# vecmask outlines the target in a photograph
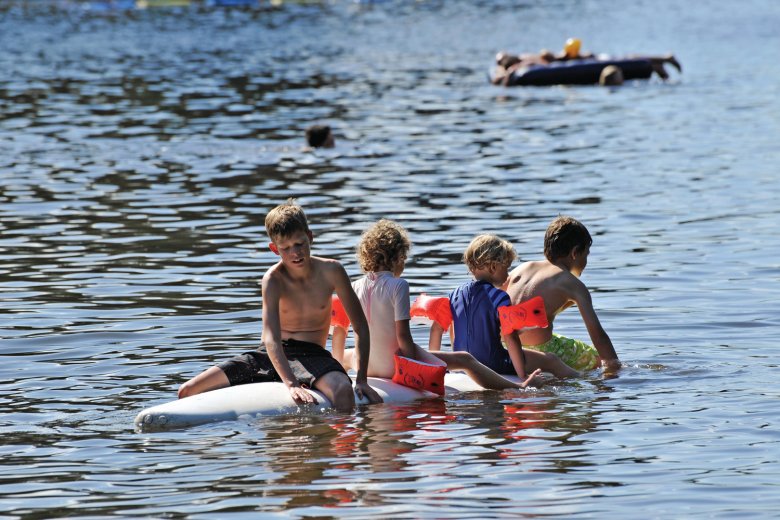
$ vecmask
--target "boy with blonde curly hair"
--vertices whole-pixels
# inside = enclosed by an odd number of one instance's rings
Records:
[[[410,294],[408,282],[401,277],[411,244],[405,228],[392,221],[383,218],[368,228],[362,235],[357,248],[357,257],[361,268],[366,274],[352,284],[368,320],[371,339],[371,354],[369,360],[368,375],[373,377],[392,378],[394,373],[394,355],[398,354],[428,364],[463,370],[482,387],[492,389],[524,388],[537,373],[531,374],[527,381],[517,384],[501,376],[481,363],[467,352],[428,352],[414,342],[410,329]],[[346,368],[355,368],[354,349],[344,350],[346,330],[336,326],[333,335],[332,345],[334,357],[341,360]]]
[[[471,353],[476,359],[499,374],[513,374],[525,379],[530,371],[540,369],[559,377],[578,377],[578,372],[569,367],[553,354],[531,351],[524,351],[516,331],[502,336],[498,311],[499,307],[511,305],[509,295],[500,288],[507,280],[509,267],[516,258],[516,252],[509,242],[495,235],[485,234],[472,239],[462,258],[475,279],[455,289],[449,296],[453,320],[453,351]],[[438,350],[444,330],[434,322],[431,333],[431,350]],[[507,344],[505,349],[502,343],[502,339]]]

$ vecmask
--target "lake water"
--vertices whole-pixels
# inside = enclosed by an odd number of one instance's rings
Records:
[[[0,5],[0,428],[0,517],[385,518],[768,518],[780,511],[780,416],[777,351],[780,268],[780,64],[780,4],[773,0],[717,1],[411,1],[355,3],[344,0],[237,9],[193,7],[111,11],[95,5],[5,0]],[[459,257],[474,234],[493,231],[513,242],[521,259],[539,258],[546,224],[557,214],[572,214],[588,226],[595,239],[583,280],[625,366],[613,379],[599,374],[535,391],[462,394],[403,406],[375,405],[350,415],[309,413],[217,423],[174,432],[136,433],[132,421],[142,408],[174,399],[177,385],[214,363],[258,344],[261,328],[258,280],[276,258],[265,248],[264,214],[291,195],[305,207],[316,236],[315,253],[341,259],[352,277],[360,275],[353,251],[361,229],[382,216],[406,225],[415,244],[406,274],[414,293],[444,294],[469,277]],[[487,85],[486,73],[497,50],[558,49],[569,35],[581,37],[585,49],[609,53],[676,54],[685,69],[665,84],[656,79],[611,90],[596,87],[505,89]],[[302,153],[303,130],[313,122],[330,123],[338,136],[335,150]],[[576,309],[555,321],[560,333],[587,339]],[[415,327],[414,336],[423,343],[427,331]]]

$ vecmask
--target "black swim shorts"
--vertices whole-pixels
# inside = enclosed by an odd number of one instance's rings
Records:
[[[327,373],[335,371],[347,374],[340,363],[332,357],[331,353],[317,344],[292,339],[282,340],[283,349],[295,377],[301,385],[312,388],[316,380]],[[282,382],[270,359],[263,344],[258,350],[246,352],[218,365],[221,370],[226,374],[231,386],[260,382]]]

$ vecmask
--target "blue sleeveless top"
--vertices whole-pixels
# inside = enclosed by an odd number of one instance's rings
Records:
[[[455,289],[449,295],[454,327],[454,351],[468,351],[478,360],[498,373],[517,375],[508,352],[501,342],[501,337],[498,307],[512,304],[507,292],[496,288],[488,282],[476,280],[465,284]]]

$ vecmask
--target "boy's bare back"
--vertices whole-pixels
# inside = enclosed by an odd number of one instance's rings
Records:
[[[506,290],[512,302],[519,303],[540,295],[545,301],[545,308],[550,326],[545,329],[531,329],[521,332],[521,343],[529,345],[535,345],[544,343],[552,337],[554,318],[561,312],[576,303],[575,295],[583,284],[570,272],[547,261],[548,260],[525,262],[510,272]]]

